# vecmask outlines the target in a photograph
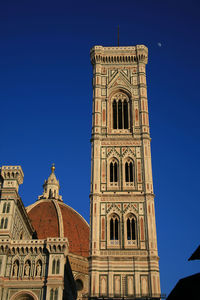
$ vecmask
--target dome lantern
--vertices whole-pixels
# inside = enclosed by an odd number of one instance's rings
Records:
[[[46,179],[43,185],[43,195],[38,197],[38,199],[53,199],[57,200],[62,201],[62,196],[59,195],[59,188],[60,190],[59,179],[58,181],[55,175],[55,164],[53,163],[51,167],[51,173],[47,181]]]

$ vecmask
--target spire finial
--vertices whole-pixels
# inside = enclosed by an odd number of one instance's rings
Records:
[[[51,169],[52,173],[54,173],[55,169],[55,163],[53,163]]]

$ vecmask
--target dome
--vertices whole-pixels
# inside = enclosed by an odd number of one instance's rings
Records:
[[[90,256],[89,255],[89,226],[85,219],[73,209],[69,206],[60,201],[53,199],[41,199],[36,202],[28,207],[27,208],[27,212],[32,224],[36,231],[38,239],[45,239],[49,237],[67,237],[69,242],[69,251],[70,253],[86,257]]]

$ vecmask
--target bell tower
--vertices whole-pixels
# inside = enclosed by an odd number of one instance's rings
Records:
[[[154,199],[152,175],[150,141],[146,79],[146,66],[148,58],[148,50],[143,44],[129,47],[110,47],[94,46],[90,53],[93,70],[93,106],[91,150],[91,191],[90,195],[91,225],[89,270],[90,274],[90,299],[100,299],[104,298],[111,299],[160,299],[159,257],[157,251],[157,242],[154,205]]]

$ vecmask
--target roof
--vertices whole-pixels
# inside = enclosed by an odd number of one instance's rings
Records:
[[[199,260],[200,258],[200,245],[191,256],[188,260]]]
[[[180,280],[179,281],[171,292],[167,298],[167,300],[175,300],[179,299],[184,300],[194,300],[199,299],[199,289],[200,277],[200,273],[198,273],[187,277],[186,277]]]
[[[86,257],[90,256],[89,255],[89,225],[81,215],[77,213],[74,209],[60,201],[55,200],[51,199],[42,199],[27,207],[27,212],[32,224],[36,231],[38,239],[45,239],[49,237],[67,237],[69,242],[69,252],[78,255]]]

